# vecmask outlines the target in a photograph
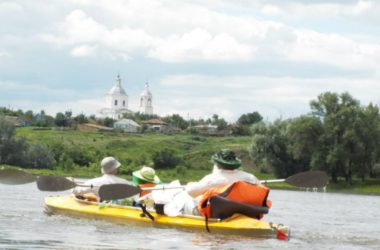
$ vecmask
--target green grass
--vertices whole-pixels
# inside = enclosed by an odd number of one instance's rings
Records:
[[[346,182],[342,181],[336,184],[331,182],[328,186],[327,190],[333,192],[351,193],[360,194],[376,195],[380,195],[380,178],[376,178],[378,179],[367,179],[363,181],[355,179],[353,180],[353,184],[349,186]]]

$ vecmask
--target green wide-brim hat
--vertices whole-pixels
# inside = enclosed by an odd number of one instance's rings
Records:
[[[230,170],[238,168],[241,164],[241,160],[240,159],[236,157],[235,153],[231,150],[227,149],[224,149],[215,154],[211,157],[211,160],[219,166],[224,169],[230,169]]]
[[[132,175],[137,178],[150,183],[158,184],[161,182],[159,178],[155,173],[155,170],[152,168],[145,166],[138,170],[133,172]]]

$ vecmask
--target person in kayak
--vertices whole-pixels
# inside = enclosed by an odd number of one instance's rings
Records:
[[[83,187],[76,187],[73,191],[74,194],[77,195],[92,194],[99,198],[98,191],[101,185],[118,183],[125,184],[133,184],[128,181],[117,176],[118,174],[118,170],[121,165],[119,161],[114,158],[109,156],[104,158],[101,162],[101,170],[102,176],[86,181],[83,185]]]
[[[211,158],[214,163],[214,167],[212,173],[207,175],[198,182],[191,182],[186,185],[186,191],[193,199],[193,204],[190,202],[185,203],[184,211],[190,211],[194,214],[204,215],[206,227],[208,231],[208,218],[215,218],[224,219],[229,217],[236,213],[238,213],[258,219],[261,219],[265,213],[268,213],[271,203],[267,198],[269,193],[269,189],[261,185],[259,180],[253,175],[238,169],[241,165],[241,160],[237,158],[234,152],[228,149],[223,149],[216,153]]]
[[[186,190],[189,195],[195,198],[203,194],[211,188],[216,188],[225,186],[233,183],[237,181],[242,181],[247,182],[253,184],[260,184],[259,180],[253,175],[244,171],[238,169],[241,165],[241,160],[237,158],[235,154],[232,150],[228,149],[223,149],[218,152],[214,154],[211,158],[214,164],[213,170],[211,174],[207,175],[197,182],[189,182],[186,186]]]
[[[150,167],[146,166],[142,166],[140,170],[134,171],[132,174],[132,180],[133,184],[138,185],[148,185],[153,186],[161,183],[160,179],[156,174],[154,169]]]
[[[158,184],[162,184],[160,179],[156,174],[154,169],[150,167],[146,166],[142,166],[139,170],[133,172],[132,175],[132,180],[133,184],[140,187],[141,188],[148,188],[153,187]],[[149,207],[153,207],[154,206],[154,202],[150,194],[152,192],[150,191],[144,190],[146,191],[141,191],[141,193],[136,197],[134,197],[135,202],[134,205],[137,205],[137,203],[142,203]]]

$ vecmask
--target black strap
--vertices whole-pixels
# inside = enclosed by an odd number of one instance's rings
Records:
[[[205,215],[205,224],[207,232],[210,233],[210,230],[208,226],[208,217],[209,216]]]
[[[149,217],[152,221],[154,221],[154,217],[146,210],[146,205],[144,205],[140,203],[137,205],[139,205],[143,212],[141,215],[142,217],[145,216]]]

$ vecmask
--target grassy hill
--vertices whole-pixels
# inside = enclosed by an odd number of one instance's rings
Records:
[[[152,165],[152,156],[155,152],[165,149],[172,150],[174,154],[180,158],[180,162],[176,167],[172,168],[157,169],[157,172],[164,181],[168,181],[177,178],[184,182],[194,180],[198,180],[212,169],[212,164],[210,160],[211,155],[223,148],[229,148],[235,150],[238,156],[243,162],[243,167],[246,171],[257,174],[258,170],[253,166],[249,157],[248,149],[251,142],[251,137],[208,137],[196,135],[183,134],[169,135],[153,133],[143,134],[132,134],[105,132],[104,133],[96,132],[67,131],[51,130],[34,130],[31,128],[18,128],[16,135],[21,136],[26,138],[28,142],[41,142],[49,145],[53,145],[61,143],[67,147],[90,155],[93,163],[88,167],[83,166],[69,171],[61,171],[58,167],[55,171],[62,172],[60,174],[84,177],[90,177],[99,175],[99,163],[102,158],[106,156],[115,156],[122,164],[122,174],[128,177],[143,164]]]

